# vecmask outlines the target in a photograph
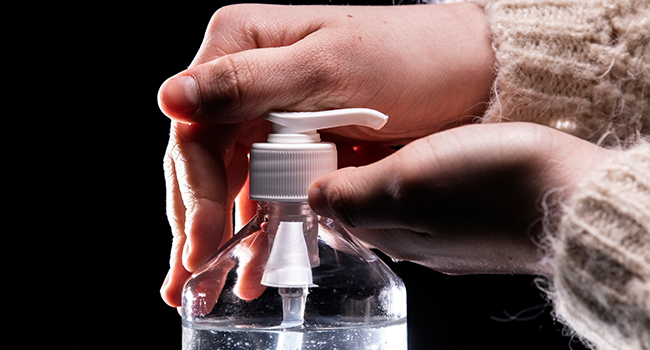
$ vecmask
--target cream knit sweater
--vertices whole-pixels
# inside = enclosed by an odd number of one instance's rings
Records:
[[[650,349],[650,145],[646,143],[621,153],[604,164],[583,183],[565,210],[560,227],[559,238],[555,246],[555,269],[553,278],[555,313],[579,335],[593,343],[599,349]]]
[[[649,105],[650,61],[650,0],[496,0],[486,5],[498,65],[493,100],[485,116],[485,123],[510,120],[535,122],[557,128],[597,143],[607,132],[610,136],[602,140],[607,144],[629,139],[639,132],[650,135]]]
[[[650,0],[487,0],[484,5],[488,19],[497,61],[493,96],[483,122],[526,121],[547,125],[599,144],[620,148],[619,154],[603,164],[584,181],[566,205],[554,245],[554,269],[552,297],[556,316],[597,349],[650,349],[650,144],[647,139],[650,134]]]

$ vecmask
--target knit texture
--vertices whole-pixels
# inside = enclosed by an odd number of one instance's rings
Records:
[[[484,122],[515,121],[528,121],[553,127],[594,142],[609,144],[635,139],[637,133],[650,134],[650,43],[648,36],[650,29],[650,0],[488,0],[485,6],[496,55],[497,67],[492,101],[484,117]]]
[[[566,209],[560,226],[559,239],[555,245],[554,302],[556,315],[580,335],[588,340],[599,349],[650,349],[650,143],[643,143],[610,159],[581,184]]]

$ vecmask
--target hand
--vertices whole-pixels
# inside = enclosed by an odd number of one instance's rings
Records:
[[[169,273],[160,293],[169,305],[178,306],[184,281],[230,237],[232,229],[230,209],[246,178],[247,170],[247,152],[252,142],[263,141],[270,128],[259,116],[269,110],[295,111],[353,107],[374,108],[390,116],[388,124],[379,133],[360,127],[335,128],[325,133],[322,138],[339,141],[341,165],[362,165],[390,153],[387,144],[399,144],[469,121],[481,114],[489,95],[493,55],[482,10],[470,3],[463,4],[392,7],[342,7],[238,5],[223,8],[214,15],[200,49],[190,68],[165,82],[159,93],[159,104],[164,113],[173,119],[169,145],[165,159],[165,170],[168,189],[168,215],[174,237]]]
[[[359,238],[396,259],[412,261],[442,272],[453,274],[486,273],[550,273],[550,266],[544,263],[545,254],[539,241],[541,234],[542,200],[555,189],[561,189],[564,195],[570,195],[577,183],[598,163],[611,152],[580,139],[550,128],[528,123],[507,123],[464,126],[435,134],[413,142],[394,154],[374,164],[362,167],[341,169],[319,179],[310,189],[309,202],[313,210],[322,215],[337,218]]]
[[[190,281],[193,294],[188,303],[184,305],[186,315],[199,316],[204,316],[210,313],[220,297],[231,270],[237,267],[234,272],[237,276],[232,291],[238,298],[245,300],[252,300],[258,298],[267,288],[261,283],[269,253],[267,224],[262,219],[247,226],[248,232],[239,232],[241,236],[236,245],[228,245],[223,247],[220,254],[206,266],[206,270],[201,269],[199,274]]]

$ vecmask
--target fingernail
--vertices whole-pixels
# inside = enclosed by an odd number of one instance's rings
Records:
[[[162,91],[159,95],[160,102],[170,111],[180,114],[192,114],[199,108],[200,100],[198,92],[197,84],[194,78],[190,76],[178,76],[172,78],[165,82],[161,88]]]

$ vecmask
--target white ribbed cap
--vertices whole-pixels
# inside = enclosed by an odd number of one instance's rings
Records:
[[[307,201],[308,189],[320,177],[337,169],[337,156],[336,147],[333,143],[322,142],[320,143],[290,144],[258,143],[253,144],[250,153],[250,200],[262,201],[297,202]]]

